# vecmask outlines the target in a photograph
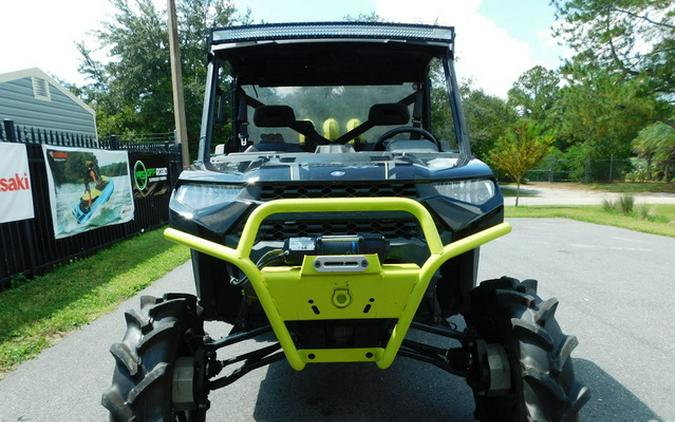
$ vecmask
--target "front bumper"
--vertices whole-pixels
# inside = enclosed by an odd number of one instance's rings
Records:
[[[374,362],[383,370],[392,364],[405,337],[418,307],[433,276],[446,261],[510,232],[511,227],[507,222],[499,224],[444,246],[429,211],[419,203],[408,198],[383,197],[377,198],[282,199],[265,203],[256,208],[247,220],[238,245],[235,249],[171,228],[164,231],[167,238],[235,265],[247,276],[291,367],[301,371],[308,363],[329,362]],[[381,264],[377,255],[362,255],[367,262],[362,270],[336,271],[324,272],[316,269],[317,261],[326,257],[306,256],[301,266],[280,266],[257,268],[250,256],[261,223],[271,215],[287,213],[357,212],[399,211],[409,213],[419,221],[430,255],[421,267],[413,263],[395,264]],[[285,323],[295,321],[341,320],[376,319],[396,319],[385,347],[317,349],[298,349]],[[346,295],[348,300],[344,301],[339,295]]]

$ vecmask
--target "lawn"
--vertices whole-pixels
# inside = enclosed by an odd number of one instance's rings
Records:
[[[670,193],[675,193],[675,183],[657,182],[629,183],[630,182],[619,182],[615,183],[597,183],[588,185],[591,189],[598,190],[602,190],[610,192],[629,193],[657,193],[661,192]]]
[[[135,294],[189,258],[188,249],[171,243],[163,238],[161,230],[155,230],[116,244],[82,260],[60,266],[53,271],[0,293],[0,375],[25,360],[34,357],[66,333],[91,322],[99,316],[113,310],[119,303]]]
[[[568,218],[580,221],[615,226],[637,231],[675,237],[675,205],[645,205],[650,210],[651,220],[638,218],[637,205],[635,211],[630,215],[625,215],[618,212],[607,212],[601,206],[587,205],[557,206],[521,206],[517,207],[507,206],[505,212],[506,218],[519,217],[564,218]]]

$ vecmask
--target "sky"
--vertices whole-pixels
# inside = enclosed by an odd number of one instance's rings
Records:
[[[484,89],[488,93],[504,97],[515,80],[526,70],[536,65],[556,68],[564,57],[569,57],[569,50],[557,44],[550,34],[550,27],[554,20],[554,10],[547,0],[413,0],[342,0],[338,1],[266,0],[234,0],[240,10],[250,9],[254,21],[276,22],[341,20],[347,15],[355,16],[375,12],[387,20],[405,22],[433,23],[456,26],[456,44],[457,72],[461,79],[471,79],[474,86]],[[87,81],[78,71],[80,58],[74,43],[84,41],[94,47],[96,43],[90,32],[112,16],[114,9],[107,0],[5,0],[0,17],[0,74],[30,67],[37,67],[68,83],[82,84]],[[154,0],[164,8],[165,0]]]

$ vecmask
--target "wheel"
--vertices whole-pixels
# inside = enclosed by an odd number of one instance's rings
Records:
[[[511,278],[503,277],[499,279],[485,281],[471,292],[471,308],[465,316],[468,328],[489,344],[502,345],[511,368],[511,386],[508,391],[496,395],[486,390],[485,386],[472,385],[476,406],[475,418],[484,422],[501,421],[576,421],[578,412],[590,397],[590,390],[576,381],[570,354],[578,343],[576,337],[563,334],[554,316],[558,303],[554,298],[543,301],[536,293],[537,284],[535,280],[520,281]]]
[[[176,409],[172,395],[174,369],[179,358],[195,356],[188,340],[193,336],[203,336],[203,322],[198,315],[195,296],[180,294],[168,294],[161,298],[146,296],[141,297],[141,312],[134,309],[125,312],[127,329],[122,341],[111,346],[110,351],[116,362],[112,380],[112,386],[103,394],[101,403],[110,413],[110,420],[114,422],[127,422],[204,421],[208,402],[204,394],[199,406],[193,404],[181,406],[181,410]],[[198,367],[194,367],[195,373],[199,372]]]

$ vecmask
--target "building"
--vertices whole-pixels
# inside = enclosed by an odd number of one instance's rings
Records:
[[[96,137],[96,123],[95,112],[81,100],[43,71],[37,68],[32,68],[8,73],[0,74],[0,121],[7,119],[13,120],[16,125],[27,127],[80,134]]]

